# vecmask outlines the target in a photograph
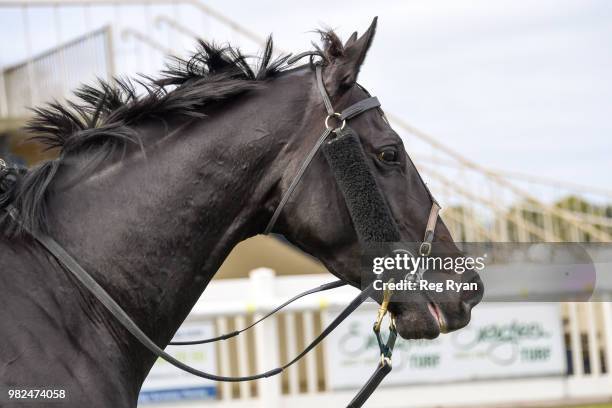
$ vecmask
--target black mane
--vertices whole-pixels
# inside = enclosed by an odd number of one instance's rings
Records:
[[[137,137],[129,128],[145,119],[154,117],[161,118],[176,115],[191,117],[204,117],[203,109],[212,103],[235,96],[261,86],[261,81],[274,77],[285,67],[287,56],[272,60],[273,46],[272,39],[268,38],[265,49],[256,68],[250,66],[245,55],[229,45],[219,46],[200,40],[197,51],[188,59],[173,57],[159,79],[144,77],[135,80],[116,78],[109,82],[98,80],[98,87],[84,85],[74,92],[77,101],[69,101],[64,104],[54,102],[45,107],[34,109],[35,117],[26,125],[26,130],[34,135],[30,139],[40,142],[49,149],[58,148],[63,155],[95,145],[110,143],[138,142]],[[144,96],[137,96],[137,84],[144,88]],[[168,90],[173,85],[174,89]]]
[[[199,39],[196,52],[188,59],[173,57],[159,79],[141,76],[137,79],[124,79],[116,78],[109,82],[98,79],[98,86],[84,85],[74,92],[75,98],[62,104],[56,101],[44,107],[33,109],[35,114],[25,128],[33,136],[29,139],[42,143],[46,149],[58,149],[60,158],[40,164],[23,175],[11,191],[0,192],[3,202],[12,202],[20,214],[22,226],[16,225],[6,213],[0,216],[0,227],[6,236],[21,232],[23,228],[33,231],[44,231],[46,223],[46,202],[49,188],[63,160],[71,154],[86,151],[91,155],[91,164],[87,169],[94,169],[106,159],[126,150],[128,145],[143,146],[135,126],[147,119],[155,118],[161,120],[172,117],[200,118],[205,116],[204,110],[211,104],[240,95],[263,86],[266,80],[273,78],[287,68],[288,55],[273,59],[273,43],[270,36],[256,66],[249,65],[248,58],[240,50],[229,45],[219,46]],[[326,62],[340,55],[343,48],[340,39],[331,31],[319,31],[323,40],[323,51],[315,45],[318,53]],[[138,95],[137,86],[141,86],[145,91],[143,96]]]

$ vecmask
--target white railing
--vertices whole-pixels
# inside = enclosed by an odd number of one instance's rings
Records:
[[[561,351],[561,370],[555,374],[543,375],[512,375],[459,381],[426,381],[414,385],[415,378],[406,378],[406,385],[383,385],[375,394],[368,406],[375,407],[450,407],[493,404],[507,404],[588,400],[603,400],[612,398],[612,311],[610,303],[570,303],[561,305],[556,324],[559,328],[558,334]],[[216,371],[223,375],[244,375],[273,368],[293,357],[319,333],[326,321],[351,300],[357,293],[355,289],[343,287],[333,292],[323,292],[297,302],[278,315],[270,318],[250,333],[213,346],[209,349],[214,354]],[[331,340],[327,340],[300,363],[283,373],[281,377],[240,384],[222,383],[209,385],[217,388],[217,398],[209,401],[177,402],[153,405],[161,407],[240,407],[244,406],[279,407],[345,406],[355,393],[354,386],[347,389],[329,386],[339,381],[330,381]],[[216,335],[240,328],[296,293],[334,279],[329,275],[315,275],[276,277],[271,270],[255,270],[248,279],[222,280],[211,284],[188,318],[187,323],[213,321]],[[373,318],[376,309],[373,304],[364,304],[361,314]],[[356,365],[357,374],[365,382],[373,365],[366,370]],[[477,307],[483,309],[498,307],[493,304],[482,304]],[[357,317],[352,317],[342,325],[350,325]],[[396,378],[388,382],[397,384],[401,379]]]
[[[25,117],[30,115],[28,107],[36,107],[56,99],[60,100],[69,97],[74,89],[84,83],[92,83],[96,78],[107,79],[113,76],[113,54],[111,50],[111,38],[110,27],[107,26],[53,48],[24,62],[5,68],[2,72],[2,85],[3,96],[0,102],[5,106],[2,110],[4,117]]]

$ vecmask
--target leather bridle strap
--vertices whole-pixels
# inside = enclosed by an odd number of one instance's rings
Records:
[[[324,284],[312,289],[303,292],[293,297],[267,313],[263,316],[244,328],[212,338],[190,341],[170,342],[169,345],[181,346],[188,345],[194,345],[210,343],[218,341],[225,340],[235,337],[246,331],[275,314],[290,304],[308,295],[333,289],[347,285],[347,283],[340,280]]]
[[[369,97],[358,102],[352,105],[341,112],[339,119],[341,121],[347,120],[352,118],[366,111],[371,109],[380,107],[380,103],[377,97]]]
[[[422,256],[430,256],[432,248],[432,243],[434,236],[435,229],[437,221],[441,207],[437,201],[432,197],[433,202],[432,205],[426,226],[423,242],[421,244],[419,248],[419,254]]]
[[[51,237],[45,234],[27,230],[31,235],[68,271],[87,289],[94,295],[119,323],[153,354],[182,370],[198,377],[221,382],[238,382],[255,380],[270,377],[279,374],[295,363],[322,341],[326,337],[370,296],[371,296],[374,288],[370,285],[357,295],[354,299],[300,354],[288,363],[280,367],[261,373],[249,376],[232,377],[216,375],[199,370],[183,363],[167,353],[145,334],[124,310],[98,282],[69,254]],[[11,205],[4,208],[15,221],[23,225],[20,220],[17,209]],[[341,283],[333,282],[323,286],[325,290],[341,286]]]
[[[329,125],[329,119],[334,118],[340,122],[339,128],[345,127],[345,121],[361,114],[369,110],[380,107],[380,101],[375,97],[369,97],[358,102],[350,106],[339,113],[335,112],[323,82],[321,65],[317,64],[315,68],[316,81],[318,89],[323,100],[327,114],[325,122],[326,128],[306,157],[281,199],[266,227],[264,231],[266,235],[272,232],[272,230],[284,208],[292,195],[295,189],[300,182],[305,172],[325,141],[331,133],[337,129]]]
[[[315,68],[315,74],[317,86],[320,94],[322,98],[328,115],[334,115],[335,111],[325,87],[322,75],[322,66],[318,63]]]
[[[263,233],[267,235],[271,232],[276,222],[282,211],[301,179],[305,171],[306,170],[324,142],[332,131],[333,129],[327,128],[319,138],[301,165],[292,181],[283,196],[279,204],[276,208]]]

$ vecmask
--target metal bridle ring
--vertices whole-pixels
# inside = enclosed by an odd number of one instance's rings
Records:
[[[419,254],[424,257],[426,257],[430,255],[432,250],[432,246],[431,242],[422,242],[419,249]]]
[[[334,113],[327,116],[325,120],[325,125],[327,129],[339,129],[341,130],[345,128],[346,124],[346,119],[343,119],[341,124],[340,127],[333,128],[330,126],[329,125],[329,119],[332,117],[342,118],[340,113]]]

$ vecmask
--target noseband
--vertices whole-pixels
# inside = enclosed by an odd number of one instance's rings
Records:
[[[51,236],[35,231],[28,231],[64,268],[75,276],[77,280],[91,292],[125,329],[153,354],[180,369],[196,376],[214,381],[231,382],[250,381],[277,375],[301,359],[326,337],[368,298],[374,295],[373,285],[368,285],[299,355],[285,365],[266,372],[250,376],[236,377],[221,376],[201,371],[183,363],[167,353],[145,334],[124,310],[116,302],[71,255],[66,252]],[[363,177],[369,180],[369,186],[376,191],[377,195],[372,196],[376,207],[385,207],[383,212],[372,214],[366,214],[365,217],[381,214],[387,214],[388,228],[394,231],[391,236],[399,240],[400,236],[372,175],[368,168],[363,150],[355,133],[346,126],[348,120],[372,109],[381,107],[377,97],[369,97],[358,102],[338,113],[334,109],[324,85],[322,75],[322,66],[318,63],[315,68],[317,86],[323,100],[327,114],[325,121],[325,129],[302,163],[274,212],[264,232],[267,234],[271,232],[280,215],[313,159],[327,140],[330,150],[345,143],[352,143],[353,147],[357,146],[355,160],[362,162]],[[393,317],[390,324],[390,334],[385,344],[380,335],[380,327],[390,301],[391,293],[385,292],[375,325],[374,330],[381,352],[381,360],[375,372],[349,405],[349,407],[361,407],[387,374],[391,371],[391,356],[397,335]],[[188,345],[210,343],[232,338],[249,329],[293,302],[307,295],[328,290],[346,285],[342,280],[325,284],[297,295],[245,328],[210,339],[186,342],[174,342],[170,345]],[[354,210],[352,204],[354,200],[349,199],[350,189],[344,187],[342,181],[342,169],[335,168],[331,153],[324,151],[344,195],[359,237],[376,237],[376,230],[368,232],[367,228],[361,228],[362,216]],[[440,206],[432,197],[433,204],[430,211],[424,238],[419,250],[421,256],[428,256],[431,251],[431,244]],[[10,214],[13,219],[22,225],[18,211],[13,205],[4,203],[1,207]],[[0,158],[0,188],[5,180],[9,166],[4,161]],[[335,127],[330,124],[332,120],[339,124]],[[333,133],[333,140],[328,140]]]

